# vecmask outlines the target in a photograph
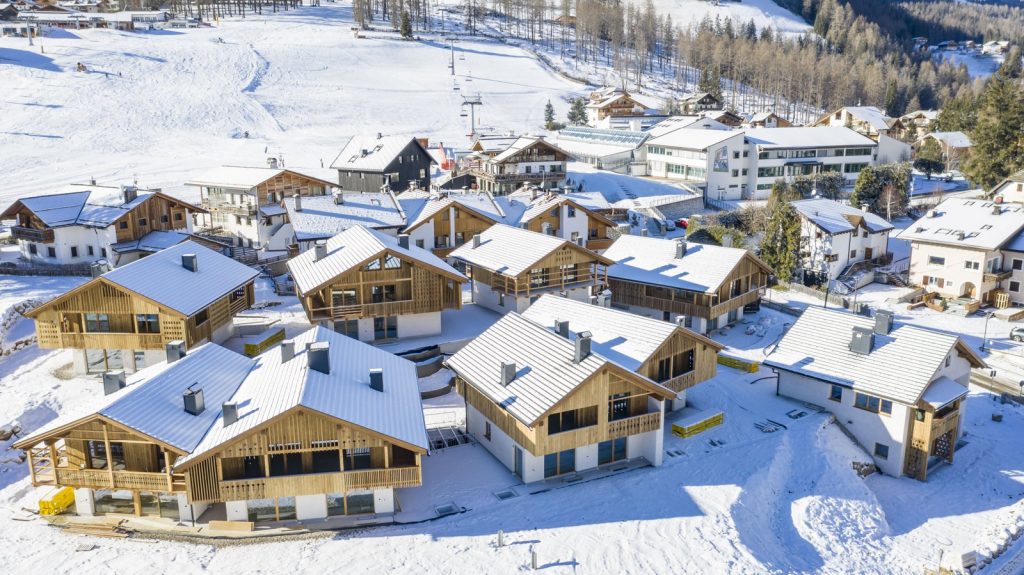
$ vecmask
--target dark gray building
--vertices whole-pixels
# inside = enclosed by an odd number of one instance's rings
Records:
[[[414,184],[423,189],[429,189],[431,165],[435,161],[417,139],[407,136],[384,136],[378,133],[376,137],[352,137],[330,167],[338,171],[338,182],[343,191],[379,192],[385,184],[393,191],[404,191]]]

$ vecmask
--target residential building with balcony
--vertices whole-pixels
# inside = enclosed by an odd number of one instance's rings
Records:
[[[819,278],[821,283],[838,279],[848,272],[860,270],[869,271],[877,264],[889,263],[888,238],[893,226],[883,218],[864,210],[827,199],[808,199],[791,202],[800,219],[800,261],[805,274],[811,274]]]
[[[471,181],[476,189],[488,192],[495,196],[507,195],[527,183],[531,183],[545,189],[559,189],[564,186],[566,175],[566,164],[571,158],[570,154],[553,144],[539,137],[521,136],[500,152],[492,155],[481,152],[465,157],[457,170],[459,177],[451,181]]]
[[[846,127],[787,127],[783,128],[761,128],[746,130],[746,137],[750,150],[749,178],[747,182],[747,193],[742,199],[767,199],[776,180],[790,181],[797,176],[809,176],[825,173],[839,173],[843,175],[848,185],[852,186],[863,168],[880,163],[877,141]]]
[[[1011,203],[1020,204],[1024,203],[1024,170],[1020,170],[1010,175],[997,185],[988,193],[988,197],[999,203]]]
[[[423,189],[430,189],[431,165],[436,162],[426,148],[426,144],[410,136],[385,136],[379,133],[374,137],[355,136],[349,139],[331,165],[331,169],[337,170],[337,183],[343,190],[360,192],[401,191],[413,186]]]
[[[471,285],[472,301],[502,314],[512,311],[522,313],[541,295],[552,293],[580,301],[588,302],[605,288],[607,266],[614,262],[605,256],[599,255],[569,240],[503,224],[494,224],[451,253],[450,258],[466,266]]]
[[[738,200],[746,196],[748,179],[749,155],[743,131],[716,129],[690,128],[679,128],[648,139],[644,144],[649,176],[685,181],[705,189],[706,198],[714,200]]]
[[[566,329],[570,340],[585,332],[590,332],[592,348],[605,357],[614,358],[618,364],[651,380],[673,391],[676,395],[666,406],[666,410],[685,408],[687,390],[715,376],[717,367],[717,354],[724,346],[700,334],[673,323],[634,314],[607,306],[581,302],[552,295],[543,295],[523,313],[523,317],[558,333]]]
[[[745,306],[759,302],[772,271],[769,266],[745,249],[707,245],[690,242],[626,235],[617,239],[603,255],[615,262],[607,270],[612,305],[638,314],[678,323],[699,333],[705,333],[738,322],[743,316]]]
[[[1016,241],[1024,229],[1024,207],[1019,204],[1003,204],[982,200],[952,198],[944,201],[895,236],[911,243],[909,278],[911,284],[922,287],[943,297],[1006,307],[1011,302],[1021,302],[1024,297],[1019,284],[1009,285],[1010,277],[1014,274],[1012,253],[1020,249]],[[1018,292],[1009,292],[1010,287],[1018,288]]]
[[[654,99],[630,93],[620,89],[608,87],[592,92],[586,105],[587,123],[590,127],[608,129],[628,128],[632,125],[637,130],[644,129],[666,117],[658,110],[659,104]]]
[[[984,363],[959,336],[894,322],[892,311],[878,310],[873,319],[843,311],[808,307],[763,362],[778,373],[777,394],[820,407],[834,414],[836,420],[872,457],[876,466],[881,472],[894,477],[908,476],[924,481],[935,466],[944,463],[952,464],[962,430],[964,400],[968,392],[971,368],[985,367]]]
[[[76,373],[104,372],[118,369],[132,372],[163,360],[166,344],[174,342],[185,351],[208,341],[222,342],[233,334],[233,317],[254,304],[254,282],[258,271],[195,243],[188,241],[162,250],[144,258],[107,272],[27,312],[26,316],[34,319],[40,349],[71,349]]]
[[[468,279],[428,250],[410,244],[408,235],[402,235],[397,238],[360,226],[355,226],[321,243],[289,260],[287,266],[309,321],[362,341],[381,342],[404,338],[436,335],[442,332],[441,310],[461,308],[461,287]]]
[[[428,449],[414,363],[316,326],[254,359],[247,358],[213,344],[206,344],[154,371],[150,370],[122,383],[116,379],[123,374],[108,374],[104,388],[109,392],[99,409],[83,417],[57,421],[17,442],[26,451],[34,485],[74,486],[78,515],[117,513],[157,516],[183,521],[204,521],[203,514],[213,507],[212,517],[241,522],[319,521],[342,516],[388,516],[396,510],[396,489],[422,485],[421,457]]]
[[[200,219],[200,226],[209,233],[227,238],[235,246],[257,249],[266,249],[271,239],[286,221],[286,212],[281,204],[284,199],[296,196],[323,196],[337,186],[326,174],[320,177],[309,174],[307,170],[299,171],[278,167],[277,161],[272,159],[267,167],[223,166],[201,175],[185,183],[185,185],[199,188],[202,207],[209,212]]]
[[[590,468],[633,461],[657,466],[662,463],[665,402],[677,394],[627,366],[636,366],[637,360],[594,340],[590,332],[571,333],[565,323],[556,330],[511,311],[447,360],[444,364],[455,373],[457,390],[465,398],[467,431],[497,459],[526,483],[567,476]]]
[[[407,223],[407,214],[393,192],[346,193],[336,189],[331,195],[306,197],[299,196],[284,198],[282,205],[286,212],[286,223],[277,230],[270,242],[270,250],[288,249],[295,253],[303,252],[312,248],[316,242],[326,240],[355,226],[362,226],[396,237]],[[412,210],[426,201],[416,200],[411,202],[405,202]]]
[[[877,163],[890,163],[910,160],[911,155],[911,146],[902,140],[908,135],[908,130],[901,118],[890,117],[882,110],[873,106],[846,106],[822,117],[812,126],[845,127],[864,135],[877,143]]]
[[[52,195],[28,197],[17,200],[0,214],[0,219],[15,221],[11,228],[12,238],[18,242],[20,258],[34,264],[65,265],[84,265],[103,260],[116,266],[133,261],[151,250],[139,249],[139,243],[150,247],[186,241],[193,230],[193,214],[203,214],[205,210],[156,190],[146,190],[131,186],[99,186],[91,184],[69,186],[70,191]]]

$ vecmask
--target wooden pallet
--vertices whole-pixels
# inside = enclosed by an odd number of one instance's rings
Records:
[[[126,538],[130,536],[130,531],[123,526],[126,520],[122,519],[114,523],[72,523],[63,528],[69,533],[101,537],[114,538]]]

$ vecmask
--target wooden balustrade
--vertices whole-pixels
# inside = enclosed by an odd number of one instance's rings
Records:
[[[179,476],[171,476],[171,482],[169,482],[167,473],[155,472],[123,471],[114,470],[112,474],[109,470],[83,469],[74,469],[56,468],[56,482],[60,485],[104,489],[129,489],[165,492],[169,491],[169,487],[174,484],[180,484],[184,480]]]
[[[33,242],[52,243],[54,240],[54,231],[52,228],[38,229],[21,226],[14,226],[10,228],[12,239],[29,241]]]
[[[325,493],[342,493],[359,490],[369,490],[377,488],[402,488],[422,485],[421,467],[401,467],[399,468],[373,469],[325,473],[317,473],[235,480],[220,481],[220,498],[224,501],[234,501],[285,496],[310,495]]]
[[[163,349],[165,337],[161,334],[115,333],[60,333],[60,347],[78,349]]]
[[[658,431],[661,427],[661,412],[653,412],[636,416],[615,420],[609,422],[607,434],[609,439],[613,439],[626,436],[653,431]]]

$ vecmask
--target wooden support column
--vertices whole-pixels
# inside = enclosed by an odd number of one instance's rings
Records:
[[[132,490],[133,498],[134,514],[137,516],[142,516],[141,498],[139,490]]]
[[[168,492],[173,492],[173,480],[172,475],[171,464],[168,453],[166,449],[162,449],[164,457],[164,461],[167,480],[167,488]]]
[[[105,448],[107,469],[109,478],[110,488],[114,489],[115,485],[111,446],[109,439],[108,425],[106,421],[102,422],[103,433],[103,437]]]
[[[56,471],[58,464],[58,454],[55,445],[55,441],[51,440],[48,444],[51,463],[51,468],[54,480],[56,482]]]

